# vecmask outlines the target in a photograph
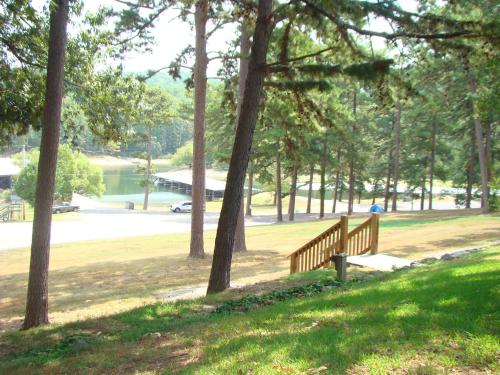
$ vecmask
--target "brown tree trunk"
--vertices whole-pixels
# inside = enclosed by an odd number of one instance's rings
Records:
[[[252,144],[252,140],[257,118],[265,73],[263,66],[265,66],[268,47],[273,27],[272,11],[273,5],[273,0],[259,0],[257,19],[250,58],[248,78],[246,82],[242,106],[229,167],[225,192],[216,235],[214,253],[207,293],[216,293],[229,288],[232,253],[237,216],[243,193],[243,186]]]
[[[295,204],[297,187],[298,168],[296,164],[293,168],[291,183],[290,194],[288,213],[289,217],[289,221],[294,221]]]
[[[344,177],[342,173],[340,177],[340,182],[339,193],[338,202],[342,202],[344,190],[344,186],[343,181]]]
[[[431,152],[430,163],[429,180],[428,209],[431,210],[433,209],[432,205],[433,201],[433,185],[435,169],[436,146],[437,128],[437,120],[435,114],[433,118],[432,129],[432,141]]]
[[[206,103],[207,71],[208,61],[206,51],[206,26],[208,18],[208,0],[200,0],[196,2],[195,11],[195,28],[196,32],[195,41],[194,99],[194,115],[195,117],[193,135],[193,154],[192,177],[192,202],[191,225],[190,257],[197,258],[204,258],[204,250],[203,228],[204,220],[205,188],[205,110]]]
[[[321,159],[320,170],[320,212],[319,217],[323,219],[325,212],[325,207],[326,177],[326,166],[328,146],[328,129],[324,136],[323,147]]]
[[[280,148],[279,144],[279,140],[277,144],[276,163],[276,180],[275,195],[277,211],[277,221],[282,223],[283,219],[282,206],[281,176],[281,161],[279,149]]]
[[[309,214],[311,213],[312,193],[312,189],[314,174],[314,163],[311,163],[310,168],[310,174],[308,184],[308,191],[307,204],[306,213]]]
[[[22,329],[27,329],[48,323],[48,276],[52,211],[61,119],[61,112],[63,93],[64,70],[65,54],[67,38],[68,0],[57,0],[56,6],[52,10],[50,14],[50,20],[49,43],[43,124],[40,148],[34,214],[29,276],[28,284],[26,310]]]
[[[352,136],[350,141],[349,160],[349,180],[348,203],[348,215],[351,215],[353,213],[354,193],[354,185],[355,181],[354,174],[354,158],[355,148],[354,139],[356,136],[356,117],[357,97],[357,93],[355,89],[353,97],[352,109],[354,120],[352,127]]]
[[[487,167],[487,159],[485,153],[482,125],[480,119],[479,111],[473,98],[471,99],[472,109],[473,111],[472,116],[474,121],[475,135],[479,161],[481,178],[482,196],[482,212],[485,213],[489,212],[489,203],[488,199],[489,185],[489,179]],[[464,68],[467,74],[470,92],[474,98],[477,94],[477,81],[471,68],[467,57],[464,57]]]
[[[248,189],[247,193],[246,212],[246,216],[251,218],[252,214],[252,204],[253,184],[253,165],[251,161],[249,162],[248,171]]]
[[[422,182],[421,189],[420,206],[420,210],[423,211],[425,206],[425,193],[426,179],[424,175]]]
[[[388,171],[386,181],[384,195],[384,212],[387,212],[390,198],[390,191],[391,169],[391,162],[389,158],[388,169]]]
[[[485,152],[486,164],[487,174],[488,176],[492,176],[493,170],[492,171],[493,165],[493,139],[492,135],[493,129],[491,121],[488,118],[488,120],[485,124]],[[488,186],[488,197],[490,194],[490,186]]]
[[[338,195],[339,188],[338,187],[340,179],[340,164],[339,165],[337,168],[335,180],[335,185],[333,194],[333,198],[332,213],[335,213],[336,211],[336,206]],[[340,163],[340,154],[338,157],[338,162]]]
[[[147,142],[147,163],[145,177],[144,195],[143,210],[147,210],[148,208],[149,193],[150,187],[151,171],[152,149],[152,127],[148,125]]]
[[[248,59],[250,52],[250,36],[247,29],[247,26],[244,21],[241,25],[240,57],[239,77],[238,86],[239,90],[237,114],[236,118],[238,123],[241,110],[241,106],[243,101],[243,97],[245,88],[245,84],[248,74]],[[245,218],[244,207],[244,199],[242,194],[242,200],[239,211],[235,235],[234,246],[233,251],[240,252],[247,251],[244,222]]]
[[[465,208],[471,208],[472,196],[472,191],[474,179],[474,170],[476,154],[475,145],[475,135],[474,128],[472,125],[470,128],[470,150],[469,159],[467,167],[467,178],[466,187]],[[472,109],[472,106],[469,107]]]
[[[399,181],[399,167],[400,149],[400,145],[401,141],[400,138],[400,134],[401,106],[399,100],[396,103],[396,111],[394,124],[395,140],[394,152],[393,163],[393,183],[392,206],[392,211],[397,211],[397,200],[398,198],[397,185]]]

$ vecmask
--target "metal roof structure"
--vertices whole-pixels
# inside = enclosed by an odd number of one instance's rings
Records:
[[[190,171],[175,171],[171,172],[161,172],[153,174],[153,176],[160,179],[167,180],[187,185],[192,186],[192,175]],[[209,178],[205,178],[205,189],[210,190],[216,192],[224,192],[226,183],[222,181],[214,180]]]
[[[7,158],[0,158],[0,176],[13,176],[19,174],[20,170],[20,168],[13,163],[11,159]]]

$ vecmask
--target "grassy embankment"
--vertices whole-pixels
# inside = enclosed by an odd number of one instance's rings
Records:
[[[360,282],[351,282],[311,296],[304,295],[259,308],[254,305],[246,312],[234,312],[228,315],[208,313],[204,307],[230,297],[231,292],[221,296],[172,303],[148,305],[120,314],[59,326],[55,325],[24,332],[12,332],[0,336],[0,372],[12,374],[39,373],[120,373],[150,374],[179,372],[190,374],[312,374],[321,373],[344,374],[433,374],[458,373],[484,374],[499,372],[500,339],[498,327],[499,307],[500,246],[455,260],[395,273],[388,273]],[[333,276],[332,271],[324,270],[285,278],[284,282],[310,281]]]
[[[192,260],[187,258],[189,246],[189,234],[185,233],[62,244],[52,246],[49,283],[50,318],[54,322],[66,322],[114,313],[164,299],[166,292],[181,288],[205,286],[209,275],[215,231],[205,231],[205,248],[208,253],[206,259]],[[381,219],[380,253],[413,259],[500,239],[500,215],[480,215],[477,210],[456,211],[395,214],[384,214]],[[289,268],[288,254],[333,224],[335,220],[323,220],[313,222],[295,223],[246,228],[249,252],[234,255],[232,270],[232,285],[243,285],[272,280],[288,274]],[[27,276],[29,265],[29,248],[0,252],[0,329],[13,329],[19,326],[24,311]],[[360,217],[351,219],[351,224],[355,225],[364,219]]]

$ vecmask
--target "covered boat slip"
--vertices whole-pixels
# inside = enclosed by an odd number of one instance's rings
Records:
[[[183,193],[191,195],[192,191],[192,175],[190,171],[175,171],[171,172],[163,172],[152,174],[156,178],[155,183],[157,185],[164,186]],[[222,198],[225,190],[225,182],[214,180],[209,178],[205,178],[205,189],[206,199],[210,201],[217,198]]]

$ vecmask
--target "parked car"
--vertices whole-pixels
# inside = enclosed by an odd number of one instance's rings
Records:
[[[182,202],[181,202],[171,205],[170,208],[171,211],[176,213],[185,212],[191,212],[192,206],[192,205],[191,201],[184,201]]]
[[[67,212],[72,212],[79,211],[80,207],[81,206],[71,205],[70,203],[66,202],[62,202],[62,204],[55,204],[52,209],[52,211],[55,215],[56,214]]]

